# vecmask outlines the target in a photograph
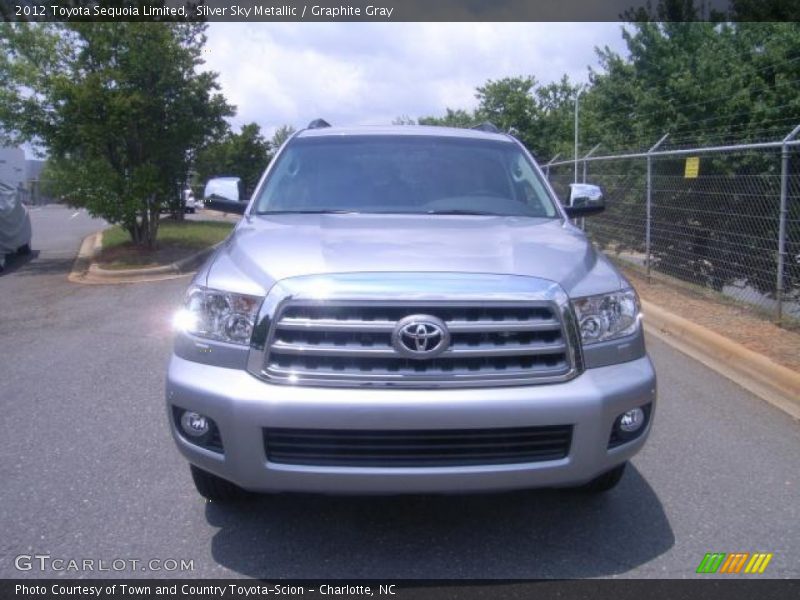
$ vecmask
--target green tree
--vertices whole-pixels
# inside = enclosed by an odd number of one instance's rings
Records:
[[[624,58],[606,49],[600,51],[600,68],[591,74],[592,88],[587,94],[582,121],[584,134],[608,149],[631,150],[647,148],[668,131],[667,146],[697,147],[782,139],[800,120],[800,23],[767,23],[651,22],[644,20],[626,26],[623,34],[629,54]],[[766,292],[774,291],[778,211],[768,200],[779,196],[779,160],[775,153],[739,152],[730,154],[713,154],[703,158],[700,179],[683,179],[683,160],[663,158],[654,161],[654,219],[668,227],[669,234],[653,235],[652,246],[655,267],[665,273],[719,290],[738,281]],[[636,182],[629,181],[617,202],[626,206],[630,213],[643,212],[643,176]],[[657,6],[657,15],[674,10],[695,14],[692,1],[663,3]],[[787,260],[787,290],[800,284],[800,264]],[[799,239],[800,233],[790,205],[788,240]]]
[[[570,82],[567,76],[563,76],[561,80],[544,85],[537,86],[534,91],[535,113],[533,128],[527,135],[531,138],[530,145],[531,149],[541,158],[547,159],[560,153],[564,156],[568,156],[574,153],[573,135],[574,131],[574,111],[575,97],[578,92],[578,86]]]
[[[473,126],[477,123],[475,114],[462,109],[455,109],[447,108],[446,113],[444,117],[427,116],[418,118],[418,124],[421,125],[468,128]]]
[[[273,153],[277,151],[290,136],[294,134],[296,130],[293,126],[285,124],[277,128],[270,141],[270,145]]]
[[[413,118],[407,115],[401,115],[397,117],[392,121],[392,125],[417,125],[417,121]]]
[[[512,132],[533,152],[541,157],[550,156],[558,152],[565,152],[565,145],[571,136],[574,99],[577,87],[569,82],[566,76],[557,82],[541,86],[533,76],[521,76],[488,81],[476,89],[477,108],[471,112],[461,109],[446,109],[445,117],[421,117],[418,124],[457,127],[471,127],[486,120],[502,130]]]
[[[0,24],[0,79],[7,83],[0,89],[0,125],[18,141],[29,141],[45,148],[50,160],[49,175],[53,187],[73,205],[86,207],[91,214],[124,226],[135,243],[152,248],[156,242],[161,208],[178,196],[197,150],[225,131],[225,118],[234,112],[219,93],[215,73],[199,72],[206,25],[194,23],[114,23],[26,24]]]
[[[536,105],[532,92],[536,84],[535,78],[531,76],[525,77],[510,77],[495,81],[490,80],[476,89],[476,97],[480,103],[475,113],[476,121],[489,121],[503,131],[516,130],[521,141],[530,147],[536,114]]]
[[[800,7],[796,0],[731,0],[731,5],[732,9],[727,17],[732,21],[755,21],[786,22],[796,22],[800,21]]]
[[[263,136],[259,127],[255,122],[242,126],[240,133],[228,132],[222,139],[209,144],[199,152],[194,163],[194,169],[197,181],[203,183],[212,177],[225,175],[241,177],[245,195],[249,195],[254,189],[263,172],[269,163],[270,159],[271,144]]]
[[[585,120],[605,147],[633,150],[650,146],[664,133],[669,132],[671,143],[689,146],[776,139],[789,132],[800,111],[800,23],[777,23],[639,22],[626,27],[623,34],[630,55],[626,59],[607,49],[599,51],[599,69],[591,69],[592,90],[587,94]]]

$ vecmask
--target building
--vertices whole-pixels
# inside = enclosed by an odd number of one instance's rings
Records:
[[[26,159],[26,181],[30,184],[37,182],[41,179],[41,173],[46,161],[35,159]]]
[[[27,165],[24,151],[20,148],[0,146],[0,181],[15,188],[26,187],[27,171]]]

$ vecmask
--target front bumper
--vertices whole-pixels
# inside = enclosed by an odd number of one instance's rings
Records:
[[[575,485],[583,483],[632,457],[644,444],[651,426],[656,400],[656,375],[648,357],[616,365],[590,369],[569,382],[548,385],[490,388],[425,390],[372,388],[359,389],[296,387],[265,383],[243,370],[209,366],[172,355],[165,388],[172,433],[181,452],[191,463],[249,490],[266,492],[289,491],[333,493],[357,493],[464,492]],[[453,429],[521,427],[573,424],[572,446],[566,458],[541,462],[484,466],[404,468],[314,466],[279,464],[267,461],[263,438],[263,428],[334,429]],[[224,444],[224,453],[217,453],[189,443],[175,426],[172,406],[203,413],[217,422]],[[609,450],[608,444],[613,422],[623,411],[648,404],[653,406],[645,431],[636,439]]]

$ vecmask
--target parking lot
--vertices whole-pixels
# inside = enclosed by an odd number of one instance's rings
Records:
[[[174,447],[167,426],[163,395],[165,368],[170,351],[170,320],[189,277],[161,282],[104,286],[72,284],[66,277],[83,236],[103,226],[83,212],[50,205],[32,212],[34,254],[25,260],[13,259],[0,279],[0,390],[4,440],[0,447],[0,577],[52,576],[54,572],[20,572],[13,566],[17,555],[37,553],[67,559],[192,560],[193,570],[180,572],[63,573],[68,576],[131,576],[383,578],[472,578],[691,577],[706,552],[769,552],[775,554],[763,577],[800,577],[800,425],[786,415],[655,338],[647,340],[659,377],[659,402],[652,437],[616,489],[602,498],[564,492],[536,491],[476,496],[349,497],[281,495],[232,506],[208,504],[195,493],[186,463]]]

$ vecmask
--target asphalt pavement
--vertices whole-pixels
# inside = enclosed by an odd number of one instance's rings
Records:
[[[163,396],[164,376],[171,343],[170,319],[190,279],[106,286],[72,284],[65,278],[82,237],[103,225],[80,211],[50,206],[33,212],[34,254],[28,259],[14,259],[0,279],[0,406],[3,435],[0,460],[0,577],[115,577],[468,578],[691,577],[706,552],[770,552],[775,555],[763,577],[800,577],[800,426],[788,416],[655,338],[647,340],[659,377],[659,401],[652,436],[617,488],[601,498],[556,491],[532,491],[472,496],[351,497],[279,495],[231,506],[206,503],[194,491],[187,464],[175,449],[168,430]],[[127,566],[122,571],[16,570],[17,556],[35,554],[108,566],[115,560],[162,561],[162,569],[173,566],[169,559],[191,561],[193,570],[157,571]]]

